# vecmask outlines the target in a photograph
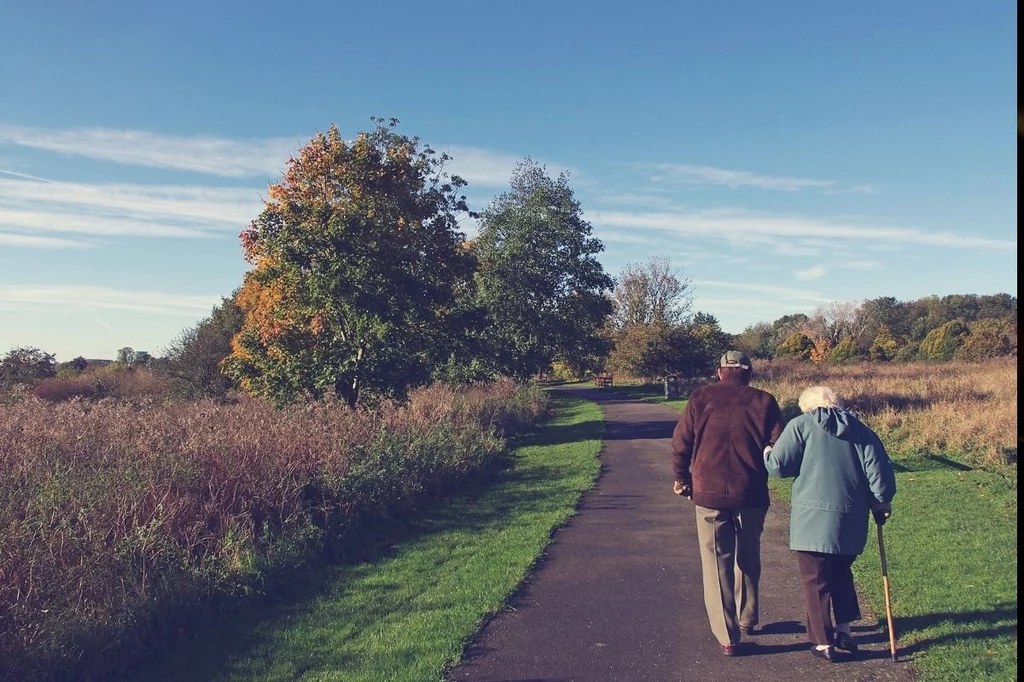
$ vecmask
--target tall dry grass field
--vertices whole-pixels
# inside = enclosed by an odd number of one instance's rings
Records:
[[[1004,358],[983,362],[857,364],[845,366],[779,361],[757,363],[753,384],[773,393],[784,407],[792,411],[802,390],[813,385],[827,385],[837,392],[844,404],[855,411],[881,435],[894,454],[909,456],[927,454],[955,457],[973,465],[998,466],[1015,463],[1018,449],[1017,414],[1017,358]]]
[[[401,516],[458,479],[479,469],[503,450],[502,434],[542,419],[547,399],[538,389],[520,387],[508,382],[456,392],[439,386],[414,393],[409,404],[386,406],[373,411],[353,411],[340,404],[322,403],[279,410],[253,399],[235,405],[92,402],[81,400],[53,403],[31,398],[0,407],[0,679],[62,679],[100,679],[132,651],[187,621],[209,599],[262,589],[263,579],[310,558],[364,517]]]

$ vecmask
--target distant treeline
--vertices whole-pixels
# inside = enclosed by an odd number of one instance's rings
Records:
[[[1017,297],[1004,293],[990,295],[962,294],[924,297],[913,301],[900,301],[892,297],[881,297],[857,303],[833,303],[820,307],[809,316],[804,314],[786,315],[772,322],[756,323],[734,337],[735,345],[760,358],[792,358],[816,361],[845,362],[861,360],[884,361],[945,361],[954,359],[973,360],[1017,355]]]

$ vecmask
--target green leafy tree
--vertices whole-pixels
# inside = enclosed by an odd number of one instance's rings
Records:
[[[235,301],[237,290],[230,298],[222,298],[221,303],[213,308],[211,314],[192,327],[185,329],[164,351],[164,361],[161,365],[161,371],[171,378],[174,394],[187,399],[213,398],[222,400],[234,386],[234,381],[223,372],[223,363],[232,352],[231,339],[242,330],[244,314]]]
[[[657,376],[656,372],[649,369],[648,355],[650,347],[659,342],[659,332],[664,332],[663,328],[644,326],[635,326],[608,335],[614,337],[613,346],[609,355],[606,368],[617,374],[644,379],[649,379]]]
[[[836,346],[831,349],[828,358],[829,362],[835,364],[847,364],[858,360],[861,356],[861,352],[852,336],[846,336]]]
[[[123,367],[129,367],[133,364],[135,356],[135,352],[133,348],[129,347],[122,347],[117,351],[115,363]]]
[[[614,369],[629,375],[649,380],[657,379],[676,374],[692,377],[706,376],[713,373],[721,354],[729,347],[730,335],[722,331],[716,318],[708,313],[699,312],[681,324],[671,326],[659,325],[639,325],[627,328],[618,333],[616,343],[609,362]]]
[[[955,359],[970,360],[980,360],[990,358],[1017,355],[1017,326],[1010,319],[988,318],[982,318],[969,324],[969,334],[962,340],[961,344],[954,353]]]
[[[488,324],[483,336],[499,372],[515,377],[528,377],[549,368],[552,363],[591,353],[596,338],[613,306],[606,295],[614,285],[595,256],[603,250],[603,244],[592,236],[592,227],[585,219],[564,174],[552,180],[541,167],[528,159],[516,166],[511,179],[511,189],[495,199],[481,215],[479,234],[472,247],[479,264],[475,278],[478,304],[487,312]]]
[[[56,371],[57,378],[69,378],[78,376],[84,372],[88,366],[88,362],[84,357],[80,356],[69,361],[57,364]]]
[[[810,319],[807,314],[797,313],[799,314],[786,315],[776,320],[772,323],[772,331],[769,344],[773,351],[779,347],[783,342],[797,332],[803,332],[809,325]]]
[[[802,360],[809,360],[815,347],[814,341],[808,336],[801,332],[794,332],[781,343],[777,348],[775,353],[775,357],[780,358],[790,358]]]
[[[1017,315],[1017,298],[1004,293],[980,296],[978,300],[978,318],[1011,318],[1016,321]]]
[[[741,333],[734,335],[729,345],[734,348],[745,352],[753,358],[762,359],[769,359],[773,356],[775,348],[771,345],[772,325],[766,322],[759,322],[744,329]]]
[[[905,343],[899,346],[894,359],[899,362],[912,362],[919,359],[919,355],[920,343],[908,339]]]
[[[966,324],[961,320],[952,320],[928,332],[921,344],[918,352],[921,359],[935,361],[946,361],[952,359],[964,338],[970,333]]]
[[[899,347],[898,341],[892,334],[887,326],[883,324],[878,327],[878,331],[869,349],[869,359],[873,361],[887,362],[896,358]]]
[[[687,345],[690,351],[685,363],[679,370],[690,377],[712,375],[719,365],[720,357],[730,346],[731,336],[723,331],[717,318],[706,312],[698,312],[683,326],[692,341]]]
[[[10,350],[0,361],[0,388],[10,388],[16,385],[31,386],[44,379],[56,376],[57,364],[54,355],[41,350],[35,347],[17,347]]]
[[[967,323],[977,319],[980,307],[978,296],[973,294],[955,294],[942,297],[940,301],[943,307],[943,315],[947,320],[960,319]]]
[[[403,396],[409,387],[426,382],[438,361],[437,348],[446,348],[456,294],[471,275],[472,263],[457,229],[457,215],[466,211],[465,199],[457,193],[465,182],[442,171],[448,158],[395,131],[398,122],[375,119],[376,129],[345,142],[335,126],[317,135],[290,160],[283,181],[270,186],[263,213],[242,233],[243,250],[252,266],[236,299],[245,317],[241,330],[233,339],[233,353],[225,362],[225,371],[245,390],[285,403],[306,395],[317,398],[333,392],[353,407],[364,397]]]
[[[650,381],[672,374],[678,373],[693,353],[690,345],[694,341],[681,326],[670,327],[651,325],[638,325],[624,329],[618,333],[615,347],[609,359],[609,364],[613,371]]]
[[[946,314],[946,308],[939,297],[934,295],[917,299],[911,303],[909,309],[910,315],[909,336],[912,341],[922,342],[929,332],[940,327],[947,322],[950,321]]]

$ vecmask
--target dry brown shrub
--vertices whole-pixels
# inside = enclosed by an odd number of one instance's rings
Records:
[[[1017,358],[1001,358],[979,362],[915,363],[865,363],[839,366],[778,360],[757,364],[753,384],[773,393],[782,405],[793,405],[801,392],[811,385],[828,385],[839,395],[843,403],[859,414],[896,453],[958,454],[969,463],[996,466],[1016,461],[1017,441]]]
[[[262,575],[285,568],[321,550],[361,517],[408,511],[458,477],[478,469],[502,450],[502,430],[539,421],[547,405],[542,392],[507,382],[459,391],[438,387],[413,392],[407,405],[389,404],[374,410],[351,410],[337,402],[322,402],[279,410],[260,400],[243,399],[233,406],[210,402],[166,404],[153,400],[77,399],[53,403],[30,397],[0,408],[0,679],[27,677],[31,672],[77,660],[81,671],[102,670],[138,644],[155,621],[173,622],[175,610],[186,612],[210,597],[248,591]],[[145,385],[135,385],[135,397],[144,393]]]
[[[31,392],[35,397],[52,402],[57,402],[80,398],[94,399],[107,398],[130,401],[135,401],[151,399],[158,400],[169,394],[170,384],[168,380],[145,369],[123,369],[111,366],[68,377],[55,377],[42,380],[33,387]]]

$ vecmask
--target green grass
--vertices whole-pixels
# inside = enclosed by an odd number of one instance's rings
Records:
[[[598,474],[603,420],[597,405],[556,395],[556,416],[552,422],[516,449],[507,467],[478,490],[434,507],[413,527],[388,529],[392,549],[362,564],[313,568],[266,604],[237,614],[214,633],[204,631],[185,638],[138,673],[137,680],[242,681],[250,682],[287,680],[404,681],[440,680],[446,667],[459,659],[465,645],[491,614],[496,613],[528,574],[555,530],[573,515],[582,492],[592,487]]]

